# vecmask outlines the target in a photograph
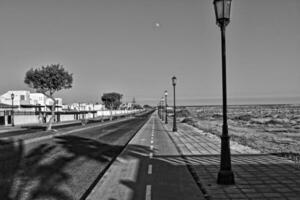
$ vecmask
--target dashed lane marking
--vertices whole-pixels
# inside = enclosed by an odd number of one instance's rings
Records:
[[[151,160],[153,157],[153,153],[150,153],[149,156]]]
[[[152,188],[151,185],[146,185],[146,189],[145,200],[151,200],[152,199],[151,196],[151,192]]]
[[[152,145],[151,144],[150,149],[153,150],[154,146]]]
[[[150,163],[148,166],[148,174],[151,175],[152,173],[152,165]]]

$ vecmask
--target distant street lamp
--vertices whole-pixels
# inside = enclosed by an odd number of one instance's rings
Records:
[[[173,108],[173,132],[176,132],[177,131],[176,120],[176,101],[175,88],[177,80],[178,79],[174,76],[172,77],[173,93],[173,103],[174,101]]]
[[[167,101],[167,96],[168,94],[166,89],[164,94],[165,96],[165,124],[168,124],[167,111],[167,106],[168,108]]]
[[[165,102],[164,97],[162,97],[160,102],[161,112],[161,116],[160,117],[163,122],[163,117],[164,119],[163,115],[163,111],[164,105],[163,107],[164,104],[164,100]]]
[[[11,93],[12,106],[11,117],[11,123],[13,127],[14,125],[14,97],[15,97],[14,93]]]
[[[159,100],[157,107],[158,116],[160,119],[160,102]]]
[[[161,100],[160,98],[158,105],[158,109],[159,119],[161,119]]]
[[[223,102],[223,126],[221,140],[221,157],[220,170],[218,176],[217,183],[220,184],[230,185],[235,183],[234,179],[234,175],[231,168],[231,164],[230,141],[230,137],[228,136],[227,113],[227,102],[226,79],[226,51],[225,32],[225,28],[230,23],[230,18],[231,0],[214,0],[214,6],[216,18],[216,24],[220,27],[221,31],[222,51],[222,80]]]

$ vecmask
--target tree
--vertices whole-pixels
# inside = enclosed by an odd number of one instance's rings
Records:
[[[133,109],[142,109],[142,106],[138,104],[134,104],[133,107]]]
[[[111,109],[116,109],[120,107],[118,106],[120,106],[122,102],[121,101],[123,95],[115,92],[110,92],[112,93],[104,93],[101,98],[101,99],[104,104],[106,108]]]
[[[120,106],[122,102],[121,103],[121,99],[123,95],[115,92],[110,92],[112,93],[104,93],[101,98],[102,102],[103,102],[106,108],[110,109],[110,115],[111,113],[110,120],[112,120],[112,110],[115,109],[119,108],[119,106]]]
[[[49,98],[52,99],[53,102],[51,110],[51,117],[48,124],[47,130],[51,130],[52,124],[55,116],[54,114],[56,103],[54,96],[54,93],[63,89],[68,89],[72,87],[73,79],[72,74],[71,74],[66,71],[65,70],[62,65],[58,64],[50,64],[52,65],[42,66],[40,68],[34,69],[32,68],[26,72],[25,79],[24,81],[28,86],[45,95]]]
[[[147,109],[152,109],[152,107],[150,105],[146,104],[142,106],[144,107],[142,108]]]

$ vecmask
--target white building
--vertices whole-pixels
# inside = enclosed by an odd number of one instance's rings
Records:
[[[44,111],[47,110],[49,111],[49,106],[53,105],[53,100],[49,98],[45,95],[41,93],[30,93],[30,91],[22,90],[12,90],[7,92],[0,96],[0,103],[11,105],[12,103],[12,94],[14,94],[13,104],[18,107],[18,110],[30,111],[34,111],[36,106],[45,106],[40,109]],[[55,98],[57,108],[55,109],[57,110],[61,110],[62,104],[62,99],[60,98]]]
[[[62,98],[55,98],[55,101],[56,105],[54,106],[56,106],[55,110],[58,111],[62,111],[62,105],[63,107]],[[53,101],[51,98],[47,98],[46,101],[46,105],[48,106],[53,105],[54,102]]]
[[[46,104],[47,97],[44,94],[40,93],[30,93],[30,104],[33,105],[38,105],[45,106]]]
[[[98,111],[106,109],[104,108],[106,107],[102,104],[98,104],[86,103],[74,103],[69,106],[71,110],[82,111]]]
[[[95,104],[94,106],[94,110],[99,111],[105,110],[105,106],[102,104]]]
[[[20,110],[20,106],[23,105],[30,105],[30,93],[29,91],[21,90],[11,90],[7,92],[0,96],[0,103],[6,104],[8,105],[12,105],[13,102],[14,106],[18,106],[19,111]],[[14,96],[13,100],[12,98],[12,93]]]

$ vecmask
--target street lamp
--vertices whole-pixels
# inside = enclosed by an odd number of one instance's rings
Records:
[[[164,94],[165,96],[165,124],[168,124],[167,111],[167,106],[168,108],[167,101],[167,97],[168,93],[166,89]]]
[[[158,116],[160,120],[161,116],[159,115],[161,115],[160,111],[161,107],[161,101],[159,99],[158,106]]]
[[[223,126],[221,140],[221,157],[220,170],[218,176],[217,183],[220,184],[230,185],[235,183],[234,179],[234,175],[231,166],[230,141],[230,137],[228,136],[227,113],[227,102],[226,79],[226,54],[225,31],[225,27],[229,24],[230,20],[230,16],[231,0],[214,0],[214,6],[216,18],[216,24],[220,27],[221,31],[222,51],[222,82],[223,104]]]
[[[15,97],[14,93],[11,93],[12,106],[11,119],[11,123],[13,127],[14,125],[14,97]]]
[[[175,92],[175,88],[177,80],[178,79],[174,76],[172,77],[173,93],[173,103],[174,101],[173,108],[173,132],[176,132],[177,131],[176,120],[176,100],[175,95],[176,97]]]
[[[161,110],[161,119],[163,122],[163,117],[164,119],[163,114],[163,109],[164,105],[163,107],[164,103],[164,100],[165,102],[164,97],[162,97],[160,102]]]

